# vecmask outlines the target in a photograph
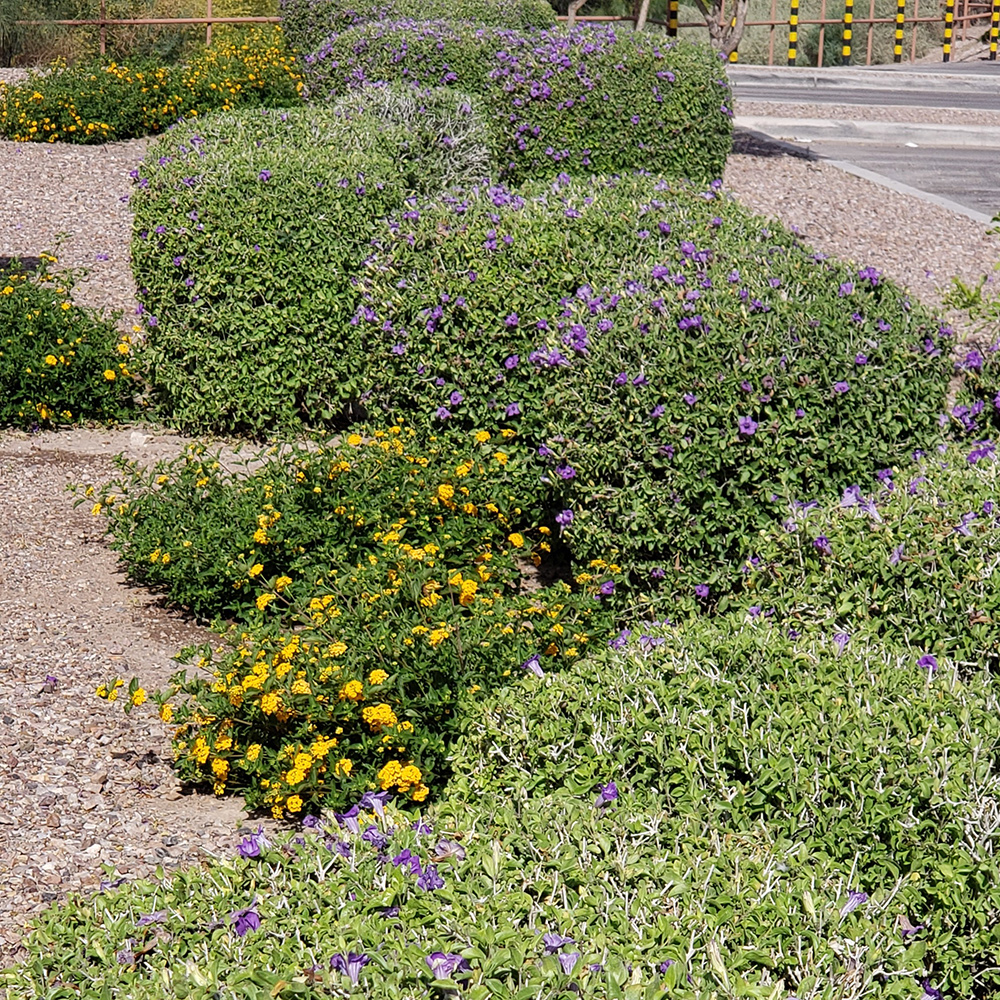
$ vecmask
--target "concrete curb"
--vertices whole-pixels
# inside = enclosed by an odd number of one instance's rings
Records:
[[[804,118],[784,118],[737,115],[733,122],[736,126],[758,131],[774,137],[795,142],[819,142],[826,140],[857,142],[876,142],[902,145],[909,143],[922,146],[970,147],[992,149],[1000,149],[1000,127],[888,122],[856,120]]]
[[[726,67],[729,80],[737,94],[741,89],[749,90],[756,86],[793,86],[808,90],[866,89],[883,90],[922,90],[940,92],[970,91],[982,93],[996,93],[1000,98],[1000,72],[966,73],[928,72],[842,67],[825,68],[730,65]]]

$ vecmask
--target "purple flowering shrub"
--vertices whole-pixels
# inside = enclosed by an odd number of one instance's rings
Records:
[[[992,957],[1000,943],[1000,867],[993,849],[995,805],[1000,795],[1000,701],[996,677],[986,670],[960,675],[957,661],[920,655],[919,647],[880,643],[867,627],[848,637],[813,627],[799,635],[771,617],[736,613],[672,626],[635,623],[605,650],[540,682],[530,679],[494,695],[472,722],[455,756],[449,808],[460,817],[463,803],[528,795],[522,815],[544,814],[568,794],[594,794],[613,775],[620,794],[607,813],[639,805],[664,818],[654,839],[683,872],[701,856],[720,866],[705,898],[726,897],[727,962],[744,948],[786,982],[805,972],[784,940],[789,924],[826,954],[826,934],[873,941],[851,921],[883,920],[891,930],[883,953],[874,952],[854,966],[862,977],[882,975],[915,998],[924,979],[947,984],[949,996],[995,995],[1000,979]],[[747,887],[728,893],[728,872],[745,870],[773,872],[778,898]],[[813,883],[786,908],[778,899],[801,880]],[[686,911],[685,891],[677,884],[681,915]]]
[[[353,351],[367,360],[363,381],[366,406],[461,434],[488,420],[509,420],[546,509],[561,514],[560,535],[579,561],[618,553],[633,575],[636,590],[707,606],[739,586],[739,558],[758,530],[780,520],[788,500],[846,486],[939,439],[938,416],[949,377],[946,333],[890,281],[822,259],[777,225],[766,224],[716,193],[640,177],[578,179],[562,176],[549,185],[503,188],[415,209],[391,222],[362,283]]]
[[[801,628],[804,622],[863,629],[931,655],[946,656],[965,665],[999,665],[1000,639],[996,624],[1000,611],[1000,498],[996,444],[984,439],[936,450],[877,472],[865,485],[851,484],[838,499],[802,499],[789,504],[784,521],[754,540],[752,555],[743,568],[745,605]]]
[[[555,26],[555,10],[547,0],[416,0],[280,0],[281,25],[286,42],[294,50],[304,55],[314,52],[331,36],[368,22],[381,23],[408,19],[421,20],[448,20],[516,29],[547,28]]]
[[[454,94],[423,96],[423,114],[394,126],[386,121],[391,109],[359,114],[358,100],[343,108],[223,114],[175,128],[149,151],[143,165],[134,172],[132,261],[140,299],[137,322],[147,331],[141,354],[160,413],[183,429],[261,435],[280,427],[344,423],[344,403],[357,397],[359,363],[342,352],[343,334],[358,303],[351,279],[364,262],[383,216],[400,211],[408,194],[436,192],[456,170],[466,177],[476,162],[475,125],[467,127],[472,157],[442,147],[435,151],[441,121],[477,117],[473,107]]]
[[[495,153],[503,179],[512,182],[567,173],[614,173],[646,168],[665,176],[705,183],[721,175],[731,144],[730,90],[715,55],[707,48],[609,26],[533,32],[471,26],[445,21],[405,21],[367,24],[332,37],[304,60],[307,99],[320,103],[373,83],[402,82],[421,87],[453,86],[484,99],[494,130]]]

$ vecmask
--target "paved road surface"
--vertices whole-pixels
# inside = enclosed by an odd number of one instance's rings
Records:
[[[737,99],[798,104],[875,105],[966,109],[1000,111],[1000,93],[978,93],[973,91],[921,90],[906,88],[897,90],[841,87],[829,88],[804,88],[800,86],[766,83],[750,83],[738,82],[734,88]]]

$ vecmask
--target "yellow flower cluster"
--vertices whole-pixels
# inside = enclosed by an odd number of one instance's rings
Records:
[[[392,760],[385,765],[378,771],[378,780],[382,790],[396,789],[401,794],[409,794],[413,800],[419,802],[425,800],[430,790],[422,781],[422,773],[419,768],[409,762],[404,764],[397,760]]]
[[[362,717],[368,725],[372,732],[379,733],[385,728],[392,728],[397,725],[398,719],[395,713],[387,703],[382,703],[377,705],[365,707],[362,711]]]

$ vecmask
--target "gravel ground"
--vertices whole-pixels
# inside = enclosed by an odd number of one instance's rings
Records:
[[[67,483],[104,480],[112,474],[110,456],[122,450],[146,460],[177,453],[183,443],[177,437],[146,428],[109,432],[81,430],[40,435],[0,434],[0,802],[0,960],[15,959],[21,930],[33,912],[72,889],[96,887],[105,876],[101,864],[114,865],[123,877],[142,877],[156,867],[191,864],[207,852],[231,853],[243,818],[237,802],[181,792],[172,777],[167,732],[147,705],[128,716],[94,697],[94,688],[111,674],[138,675],[151,687],[171,673],[170,656],[179,646],[206,638],[204,632],[124,581],[86,508],[74,508]],[[880,267],[931,302],[939,284],[954,272],[971,281],[992,267],[998,248],[979,225],[911,197],[895,194],[822,163],[780,155],[734,155],[725,174],[726,189],[753,208],[797,228],[817,249]],[[91,279],[77,289],[77,301],[129,310],[134,292],[128,268],[128,171],[141,159],[144,141],[101,147],[74,147],[0,142],[0,255],[51,249],[57,233],[70,233],[60,252],[61,263],[92,267]]]

